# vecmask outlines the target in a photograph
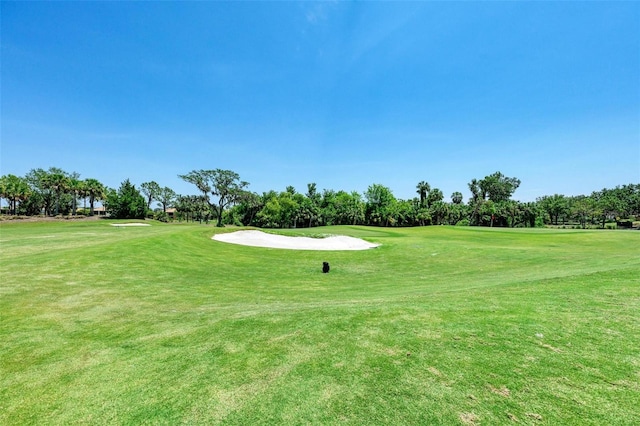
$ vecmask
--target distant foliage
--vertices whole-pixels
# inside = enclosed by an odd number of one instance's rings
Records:
[[[199,195],[181,195],[153,181],[141,183],[140,189],[144,196],[127,179],[118,191],[107,188],[95,179],[81,180],[78,175],[53,167],[47,170],[33,169],[24,177],[5,175],[0,177],[0,196],[5,202],[1,211],[5,215],[94,215],[94,203],[102,200],[113,217],[144,218],[145,213],[140,211],[141,203],[149,216],[162,221],[169,220],[168,208],[173,207],[175,220],[207,223],[215,219],[219,226],[226,224],[272,228],[294,228],[336,225],[361,225],[393,227],[439,225],[462,225],[500,227],[514,227],[615,228],[622,229],[637,228],[640,217],[640,184],[630,184],[595,191],[589,195],[567,196],[561,194],[545,195],[532,202],[523,203],[512,198],[521,183],[519,179],[496,172],[481,179],[472,179],[468,186],[470,197],[465,198],[461,192],[455,191],[447,199],[440,189],[423,180],[416,185],[415,197],[406,200],[396,198],[391,189],[381,184],[371,184],[364,193],[318,189],[316,183],[309,183],[304,194],[289,185],[281,192],[272,190],[259,194],[248,190],[249,184],[241,180],[238,174],[230,170],[194,170],[179,177],[195,186]],[[153,200],[162,208],[162,214],[149,210]]]
[[[145,199],[130,181],[127,178],[121,185],[118,191],[112,190],[107,194],[106,204],[107,210],[113,218],[122,219],[144,219],[145,217],[147,204]]]

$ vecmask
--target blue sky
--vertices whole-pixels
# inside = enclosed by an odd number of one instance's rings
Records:
[[[628,183],[640,183],[640,2],[61,2],[1,2],[1,117],[0,174],[24,175],[33,168],[59,167],[117,188],[127,177],[135,184],[154,180],[185,195],[198,192],[176,176],[197,169],[232,169],[258,193],[291,185],[303,193],[310,181],[320,188],[364,192],[373,182],[389,186],[398,198],[414,198],[417,182],[425,180],[448,196],[456,190],[469,197],[468,181],[499,171],[523,182],[513,197],[526,202],[553,193],[576,195]]]

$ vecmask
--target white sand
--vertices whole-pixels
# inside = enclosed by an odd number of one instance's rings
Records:
[[[286,249],[305,250],[322,250],[326,251],[343,250],[364,250],[380,246],[357,238],[345,236],[332,236],[324,238],[294,237],[270,234],[255,230],[248,230],[214,235],[213,239],[218,241],[249,246]]]
[[[119,227],[123,227],[142,226],[151,226],[150,224],[138,223],[112,223],[111,226]]]

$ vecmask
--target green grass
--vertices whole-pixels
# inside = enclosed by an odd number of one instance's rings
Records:
[[[280,231],[285,234],[345,234],[383,244],[374,250],[339,252],[294,251],[237,246],[210,240],[213,233],[229,231],[201,225],[167,225],[155,222],[151,227],[114,228],[107,221],[0,223],[0,424],[354,424],[545,424],[640,425],[640,254],[639,231],[515,230],[448,227],[397,229],[342,227]],[[323,260],[332,263],[329,275],[320,273]]]

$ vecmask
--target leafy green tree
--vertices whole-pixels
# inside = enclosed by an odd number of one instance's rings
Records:
[[[227,170],[216,169],[214,170],[195,170],[185,175],[179,175],[179,177],[188,182],[193,184],[202,192],[211,208],[215,211],[217,218],[217,226],[222,226],[222,221],[224,208],[239,201],[244,193],[244,188],[248,186],[248,182],[240,181],[239,175],[233,171]],[[210,195],[217,199],[217,204],[211,201]]]
[[[592,197],[595,201],[596,212],[600,217],[602,229],[604,229],[606,221],[615,219],[618,214],[624,209],[623,204],[613,190],[603,189],[603,190],[592,193]]]
[[[300,215],[299,208],[300,206],[295,197],[295,190],[291,191],[294,187],[289,186],[286,191],[280,193],[277,198],[277,203],[279,208],[278,215],[274,218],[279,227],[285,228],[296,227]]]
[[[268,199],[261,210],[257,213],[257,220],[261,227],[270,228],[276,228],[281,227],[281,213],[282,209],[280,203],[279,197],[276,196]]]
[[[51,215],[52,213],[55,202],[55,197],[52,190],[49,187],[47,183],[47,179],[49,172],[43,169],[39,168],[30,170],[25,177],[25,178],[39,201],[39,205],[36,206],[32,206],[32,210],[39,213],[44,212],[45,215]],[[60,169],[50,168],[49,171],[61,171]]]
[[[316,183],[308,183],[307,186],[307,191],[306,195],[309,199],[317,204],[319,204],[321,198],[317,191],[317,187]]]
[[[507,200],[500,203],[501,218],[502,217],[506,218],[506,226],[511,227],[515,227],[523,222],[521,203],[517,201],[513,200]]]
[[[343,191],[338,191],[335,196],[335,203],[334,203],[336,214],[336,219],[338,224],[346,224],[355,225],[364,222],[364,203],[360,194],[354,190],[350,193]]]
[[[371,225],[384,226],[388,226],[395,222],[394,214],[396,209],[395,205],[397,201],[392,192],[389,188],[380,184],[374,184],[369,186],[364,195],[366,200],[366,206],[365,215],[367,223]]]
[[[496,172],[480,180],[473,179],[468,185],[473,197],[469,201],[469,205],[471,210],[470,217],[470,224],[475,225],[493,226],[496,222],[502,226],[506,226],[508,220],[502,207],[508,202],[513,194],[520,184],[520,180],[516,178],[505,177],[501,172]]]
[[[491,200],[487,200],[481,205],[481,209],[480,211],[482,223],[487,224],[492,228],[494,223],[496,214],[496,203]]]
[[[207,200],[201,195],[189,195],[185,196],[179,195],[176,199],[176,210],[180,218],[184,218],[187,222],[192,221],[196,221],[208,223],[211,215],[211,209]]]
[[[160,193],[162,189],[158,183],[154,181],[145,182],[140,185],[140,190],[144,195],[146,199],[147,206],[147,210],[151,210],[151,204],[154,200],[159,201]],[[164,211],[166,212],[166,208]]]
[[[429,209],[429,211],[431,218],[433,225],[440,225],[445,223],[448,215],[448,207],[447,203],[446,203],[441,200],[431,202]]]
[[[144,219],[146,214],[146,200],[127,178],[121,185],[118,191],[112,190],[108,192],[106,199],[106,206],[112,217],[119,219]]]
[[[301,207],[304,219],[308,227],[316,226],[319,225],[322,219],[322,212],[320,206],[323,197],[317,191],[317,187],[316,183],[308,183],[307,186],[306,200]]]
[[[448,224],[452,225],[456,225],[461,221],[467,219],[469,212],[467,206],[461,203],[453,203],[449,206],[448,213]]]
[[[296,209],[294,216],[294,227],[305,227],[308,219],[307,214],[306,208],[306,204],[308,200],[303,194],[299,193],[295,193],[292,197],[292,199],[295,203]]]
[[[558,225],[558,221],[560,216],[564,217],[568,214],[570,210],[569,205],[569,199],[563,195],[557,194],[550,196],[546,196],[540,197],[536,200],[540,206],[547,214],[549,218],[549,223],[556,225]]]
[[[610,196],[618,200],[617,212],[620,218],[624,218],[625,219],[640,214],[640,185],[627,184],[629,185],[616,186],[615,188],[607,190]]]
[[[434,203],[439,202],[441,202],[445,199],[441,190],[437,188],[433,188],[428,194],[426,201],[427,207],[431,207]]]
[[[424,226],[428,224],[431,224],[432,220],[430,210],[425,207],[418,207],[416,210],[414,207],[414,217],[417,225]]]
[[[590,222],[596,211],[595,204],[594,200],[591,197],[583,196],[572,197],[571,206],[571,213],[574,218],[578,221],[583,229],[585,229],[588,222]]]
[[[329,226],[337,224],[338,217],[338,213],[336,207],[336,191],[328,189],[323,189],[320,204],[321,221],[322,225]]]
[[[171,188],[167,187],[162,187],[164,188],[160,188],[156,194],[156,199],[162,207],[164,213],[166,213],[167,207],[170,207],[172,203],[176,200],[177,194]]]
[[[255,225],[254,220],[257,213],[263,208],[262,198],[258,194],[248,191],[243,191],[238,201],[231,209],[230,216],[233,218],[230,222],[246,226]]]
[[[394,212],[394,216],[395,220],[394,225],[397,226],[413,226],[417,224],[416,213],[413,200],[396,200]]]
[[[515,191],[519,186],[521,182],[519,179],[507,177],[500,172],[496,172],[479,181],[478,184],[482,192],[484,199],[488,199],[494,202],[505,201],[509,200]]]
[[[537,203],[533,202],[529,202],[522,204],[521,209],[523,219],[523,223],[525,227],[529,226],[530,227],[542,226],[542,222],[541,219],[539,224],[538,220],[541,215],[539,211]]]
[[[350,198],[346,207],[346,212],[345,219],[347,219],[349,224],[353,225],[362,224],[365,219],[365,205],[363,200],[361,194],[356,191],[350,191]]]
[[[43,209],[45,215],[54,215],[71,212],[74,206],[74,197],[78,194],[73,185],[75,180],[79,178],[78,173],[68,173],[61,169],[55,167],[51,167],[47,170],[41,169],[32,169],[25,177],[32,191],[33,196],[29,206],[29,211],[33,213],[40,213]]]
[[[635,184],[623,185],[623,189],[628,192],[628,201],[629,217],[634,216],[636,217],[636,219],[640,218],[640,184]]]

